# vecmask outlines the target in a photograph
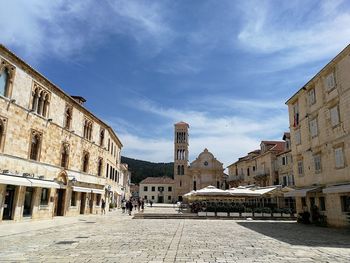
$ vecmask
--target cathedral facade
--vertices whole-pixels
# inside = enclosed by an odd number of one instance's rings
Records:
[[[208,151],[208,149],[204,149],[193,162],[189,163],[189,125],[184,122],[175,123],[174,144],[174,169],[175,191],[175,197],[178,201],[182,201],[183,195],[193,190],[198,190],[207,186],[212,185],[218,188],[226,188],[226,178],[227,176],[224,172],[223,164],[216,159],[213,154]]]

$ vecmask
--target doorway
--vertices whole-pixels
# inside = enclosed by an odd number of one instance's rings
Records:
[[[89,206],[90,214],[94,213],[93,212],[93,209],[94,195],[93,193],[90,193],[90,197]]]
[[[12,185],[7,185],[5,194],[5,198],[3,215],[2,219],[5,220],[12,220],[13,218],[13,214],[14,200],[16,187]]]
[[[86,203],[86,193],[81,193],[80,208],[80,214],[84,214]]]
[[[32,213],[32,206],[33,192],[33,188],[31,187],[26,187],[25,194],[24,205],[23,212],[23,216],[26,217],[31,217]]]
[[[55,209],[55,216],[64,216],[64,211],[65,193],[65,189],[58,189],[57,191],[57,195]]]
[[[164,197],[162,196],[158,196],[158,203],[164,203]]]

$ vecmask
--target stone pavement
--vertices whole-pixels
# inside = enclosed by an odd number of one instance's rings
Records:
[[[56,218],[50,221],[42,221],[0,224],[0,262],[134,262],[199,262],[317,262],[350,262],[350,230],[342,230],[300,225],[289,222],[210,220],[135,220],[118,210],[103,216],[99,215],[83,216],[72,218]],[[161,208],[146,208],[148,212]],[[169,211],[173,208],[165,208]]]

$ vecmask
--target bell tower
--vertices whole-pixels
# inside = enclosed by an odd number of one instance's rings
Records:
[[[189,154],[188,147],[189,146],[188,141],[188,133],[189,125],[184,122],[180,122],[175,124],[174,143],[174,169],[175,191],[175,197],[178,201],[182,201],[182,196],[189,192],[189,186],[187,181],[188,158]]]

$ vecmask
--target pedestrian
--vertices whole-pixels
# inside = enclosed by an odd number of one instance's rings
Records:
[[[150,199],[150,207],[152,207],[153,203],[152,199],[151,201]]]
[[[129,206],[128,212],[129,210],[129,216],[131,216],[133,208],[133,205],[131,200],[127,201],[129,202],[128,208]]]
[[[144,199],[142,199],[141,202],[141,209],[143,213],[144,210]]]
[[[134,207],[134,208],[136,212],[137,205],[138,203],[136,199],[134,199],[132,203]]]
[[[102,199],[101,206],[101,214],[105,214],[106,213],[105,210],[105,203],[104,199]]]
[[[122,202],[121,207],[122,205],[122,213],[125,213],[126,206],[126,202],[123,198]]]
[[[138,212],[140,212],[141,205],[141,201],[140,198],[138,198],[137,203]]]

